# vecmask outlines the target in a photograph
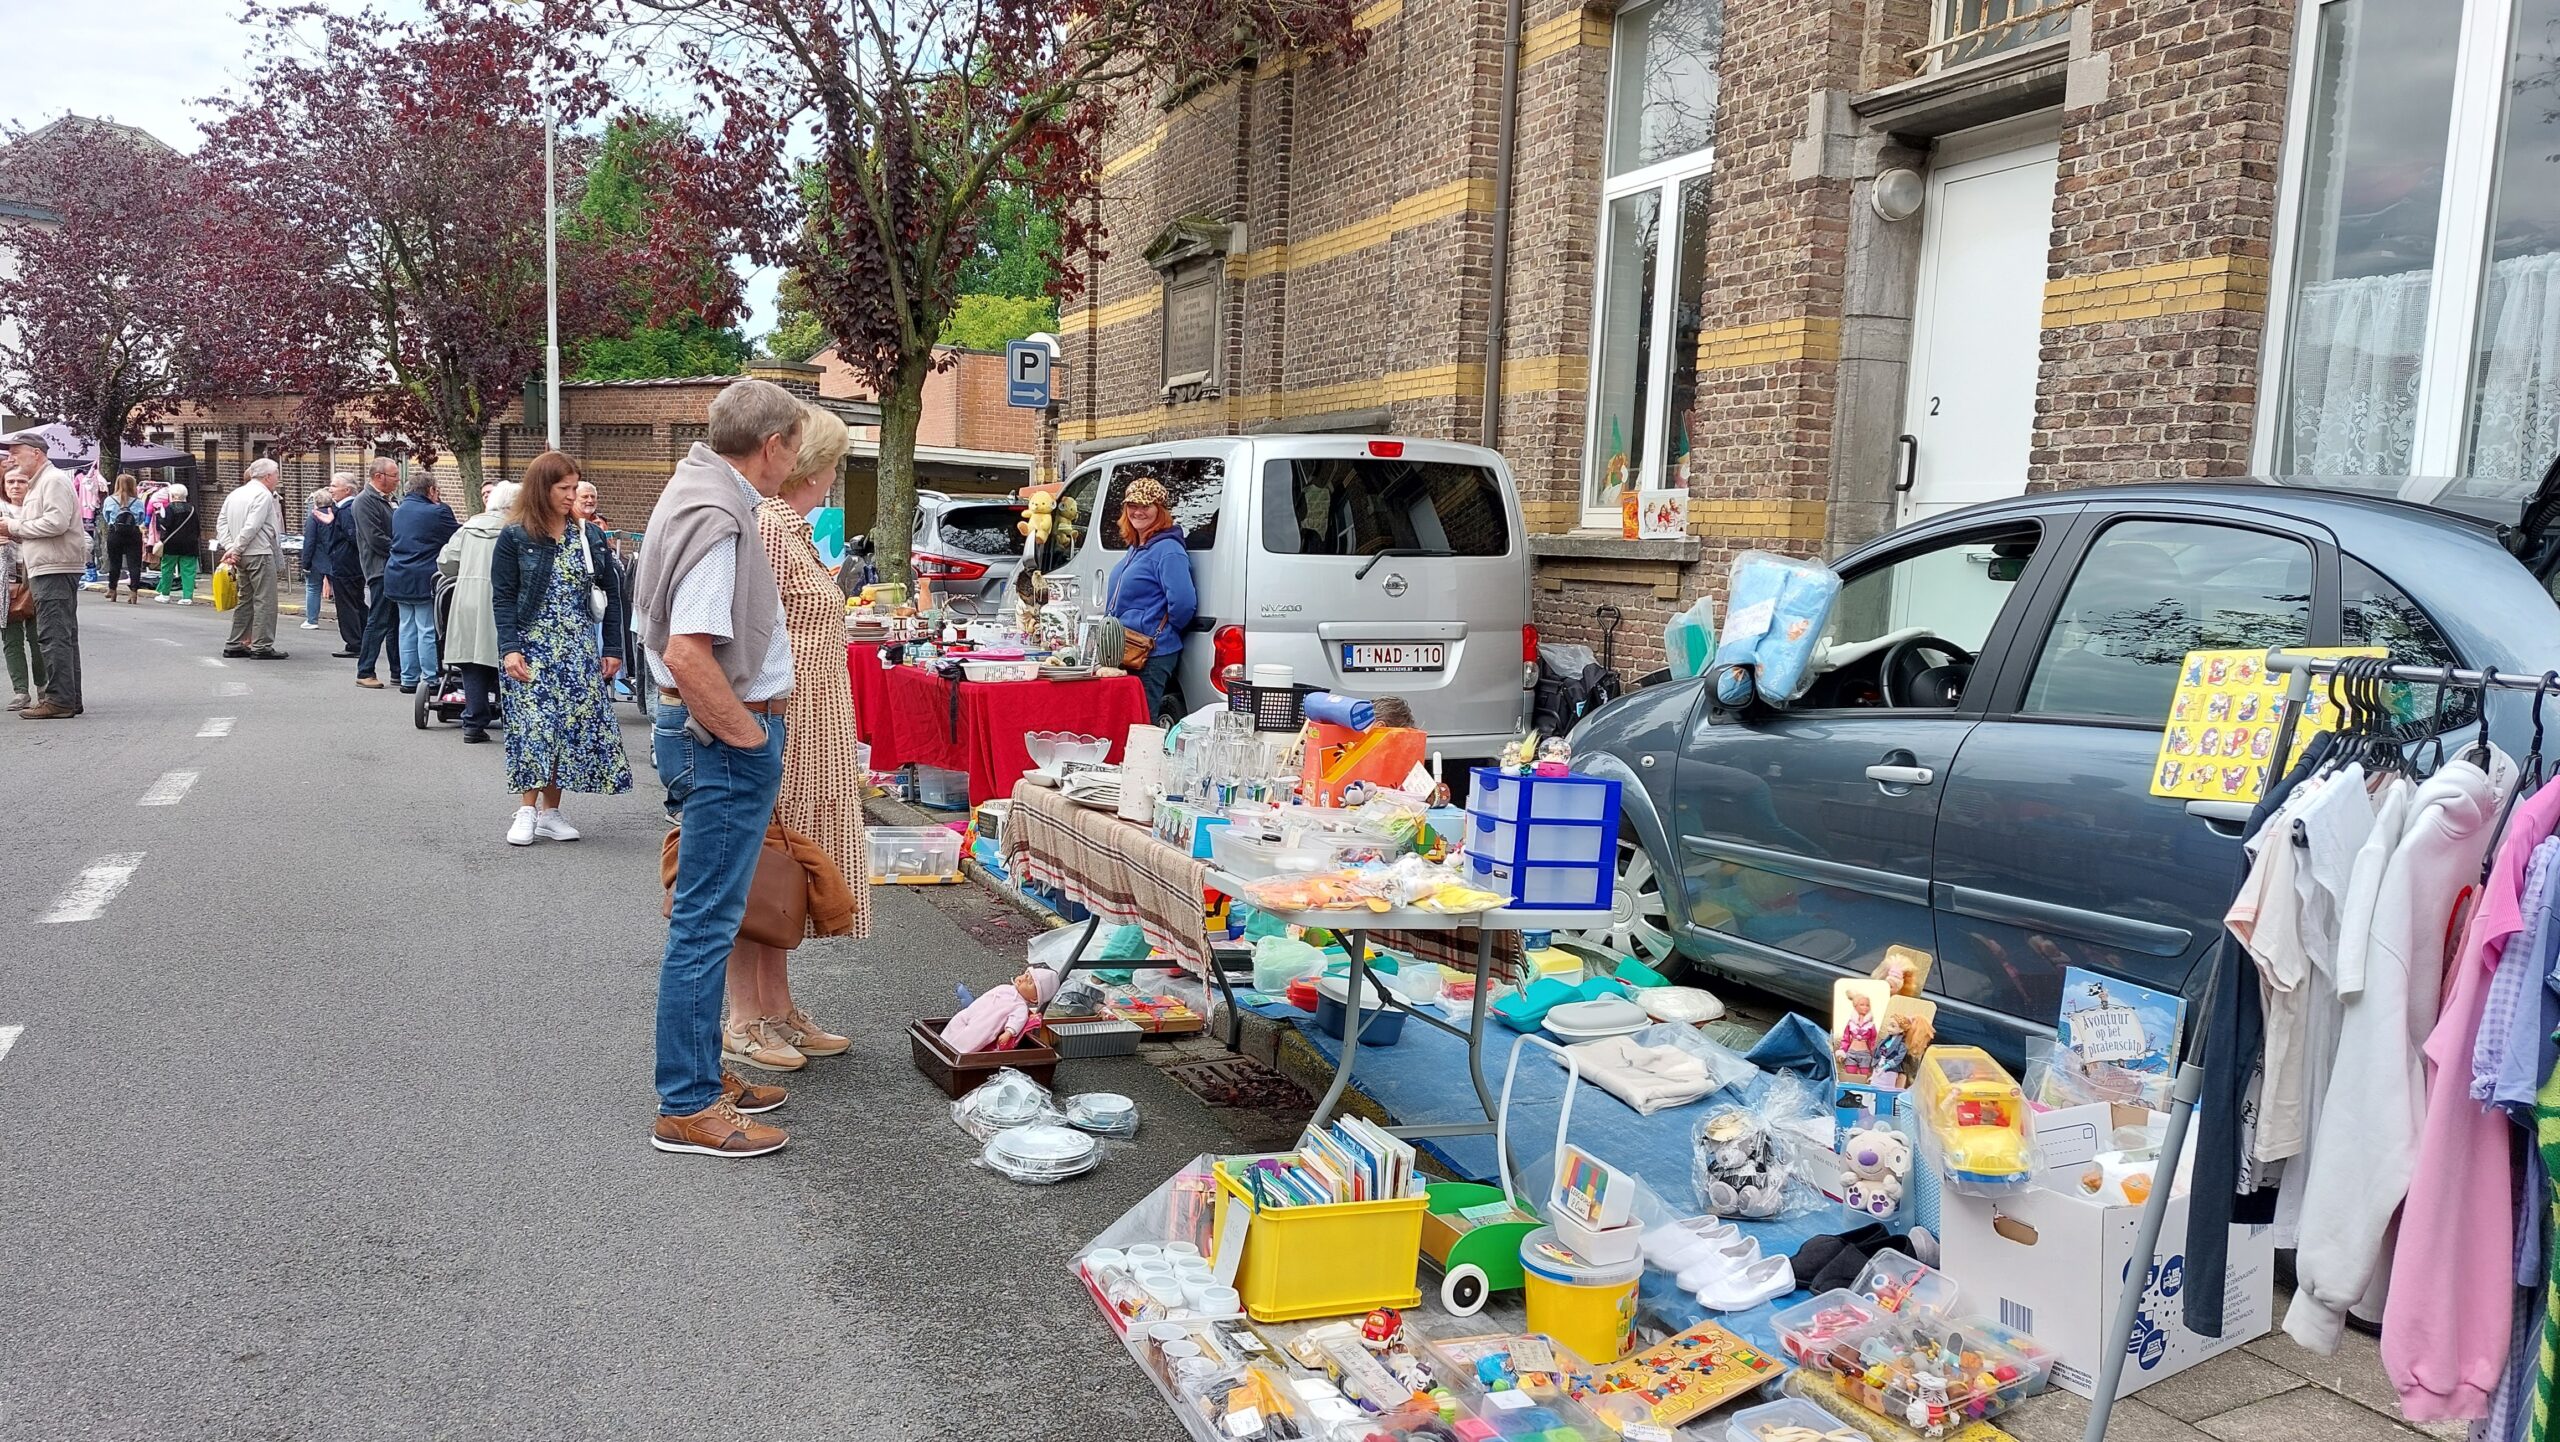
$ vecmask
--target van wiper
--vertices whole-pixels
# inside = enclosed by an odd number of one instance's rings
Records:
[[[1363,580],[1381,561],[1393,557],[1435,557],[1451,553],[1440,549],[1406,548],[1389,548],[1374,553],[1355,574],[1354,580]]]

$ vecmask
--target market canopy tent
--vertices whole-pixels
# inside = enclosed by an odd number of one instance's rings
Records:
[[[41,439],[47,447],[49,459],[57,465],[77,467],[93,464],[97,458],[97,445],[65,423],[55,422],[14,433]],[[119,458],[120,468],[130,470],[184,466],[192,464],[194,457],[184,450],[144,443],[128,443],[122,448]]]

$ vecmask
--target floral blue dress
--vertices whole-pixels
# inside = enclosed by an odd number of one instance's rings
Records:
[[[504,679],[501,700],[506,726],[507,790],[520,793],[553,786],[570,792],[620,794],[632,787],[632,773],[602,676],[594,623],[585,612],[591,577],[581,547],[563,544],[556,553],[548,588],[524,634],[524,654],[533,678],[527,682]]]

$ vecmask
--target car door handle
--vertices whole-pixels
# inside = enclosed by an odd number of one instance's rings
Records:
[[[2185,808],[2188,815],[2201,819],[2217,834],[2236,838],[2242,836],[2246,823],[2254,808],[2254,803],[2197,799],[2188,801]]]
[[[1924,786],[1933,784],[1935,771],[1927,766],[1879,764],[1867,767],[1864,773],[1868,779],[1884,785],[1911,786]]]

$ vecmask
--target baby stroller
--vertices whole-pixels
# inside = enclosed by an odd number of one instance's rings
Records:
[[[437,580],[433,599],[438,663],[433,673],[420,684],[415,695],[414,721],[417,729],[428,730],[431,718],[449,724],[457,722],[466,708],[463,679],[458,665],[450,661],[451,615],[454,602],[455,582],[440,576]]]

